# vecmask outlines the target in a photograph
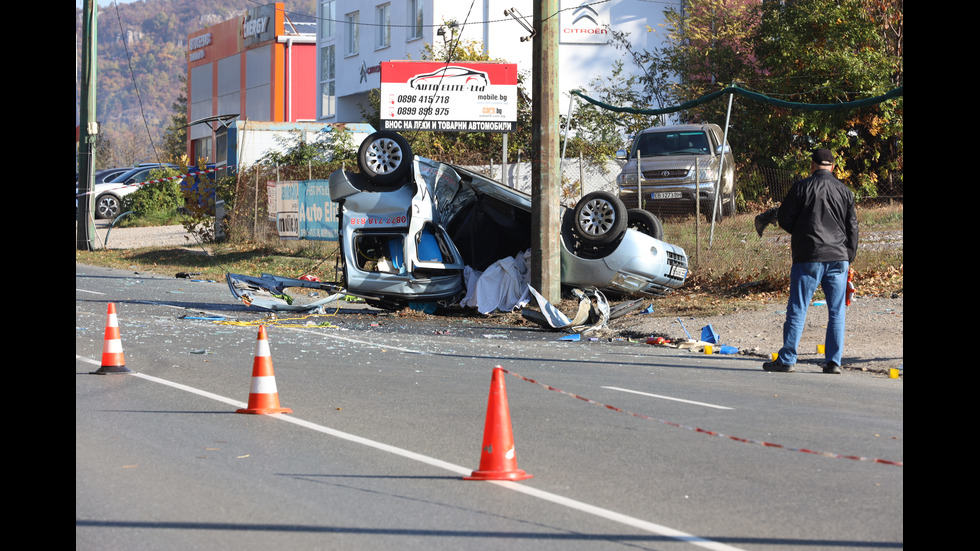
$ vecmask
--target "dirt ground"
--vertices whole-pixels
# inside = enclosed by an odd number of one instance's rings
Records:
[[[768,360],[772,352],[777,352],[782,343],[782,327],[785,316],[785,304],[774,300],[755,307],[741,309],[729,314],[708,317],[672,316],[658,312],[657,301],[652,300],[652,314],[632,314],[609,323],[609,329],[617,336],[645,341],[650,336],[660,336],[673,341],[688,339],[685,329],[693,339],[699,339],[703,327],[710,325],[719,337],[719,344],[737,348],[740,354],[760,357],[760,363]],[[843,361],[845,370],[857,370],[888,374],[890,368],[903,369],[903,330],[904,318],[903,297],[888,298],[856,296],[846,313],[846,330]],[[799,346],[800,370],[811,369],[818,370],[823,358],[817,352],[817,346],[823,344],[828,316],[826,307],[815,303],[809,310],[805,330]]]
[[[688,338],[685,329],[694,340],[699,338],[703,327],[710,325],[719,336],[719,344],[737,348],[739,354],[759,357],[760,365],[780,348],[785,310],[784,298],[758,302],[723,315],[703,317],[675,313],[671,304],[658,299],[644,301],[643,307],[651,306],[654,311],[649,314],[633,313],[610,322],[603,336],[630,339],[643,342],[650,336],[659,336],[674,342]],[[863,297],[857,294],[847,311],[843,364],[846,372],[856,370],[887,375],[892,368],[903,370],[903,328],[904,318],[903,297]],[[149,228],[116,228],[108,234],[108,246],[116,248],[193,244],[181,226]],[[816,353],[817,345],[823,343],[827,317],[826,307],[815,305],[810,308],[804,334],[799,347],[800,365],[797,370],[818,370],[822,357]],[[511,323],[520,318],[520,314],[490,315],[496,322]],[[566,313],[574,313],[574,303],[570,302],[561,306]],[[106,229],[102,223],[100,241],[106,239]],[[699,300],[695,295],[690,301]]]

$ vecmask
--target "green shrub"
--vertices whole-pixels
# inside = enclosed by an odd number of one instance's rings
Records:
[[[131,211],[135,217],[147,217],[153,215],[159,215],[170,216],[176,213],[178,207],[182,205],[184,201],[180,186],[180,179],[169,179],[180,173],[174,169],[153,170],[150,174],[151,180],[160,180],[140,186],[138,190],[123,198],[123,211]]]

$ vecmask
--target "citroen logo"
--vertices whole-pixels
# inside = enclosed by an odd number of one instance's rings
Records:
[[[595,25],[599,25],[597,18],[599,13],[587,3],[593,0],[586,0],[583,4],[573,10],[573,25],[577,25],[580,20],[585,19],[589,20]]]

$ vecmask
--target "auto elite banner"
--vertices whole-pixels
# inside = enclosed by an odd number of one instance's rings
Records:
[[[487,132],[510,132],[516,130],[517,112],[517,65],[496,63],[391,61],[381,63],[381,125],[383,129],[399,131]]]

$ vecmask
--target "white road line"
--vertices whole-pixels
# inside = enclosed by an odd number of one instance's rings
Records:
[[[671,538],[703,548],[719,551],[735,551],[739,548],[702,538],[661,525],[636,518],[555,494],[509,481],[487,481],[487,482],[559,505],[662,536]],[[471,474],[473,470],[431,457],[303,420],[291,415],[271,414],[270,417],[325,434],[426,464],[463,476]],[[134,376],[228,404],[236,408],[247,407],[247,404],[199,389],[141,373],[134,372],[126,374],[106,376]],[[76,355],[76,360],[98,365],[102,363],[95,360]]]
[[[600,388],[636,394],[651,397],[674,401],[703,406],[712,408],[729,410],[734,408],[707,403],[683,399],[667,396],[643,392],[635,390],[619,388],[617,387],[604,386]]]
[[[89,293],[99,295],[104,295],[104,293],[93,291],[82,289],[76,288],[76,292],[77,292]]]

